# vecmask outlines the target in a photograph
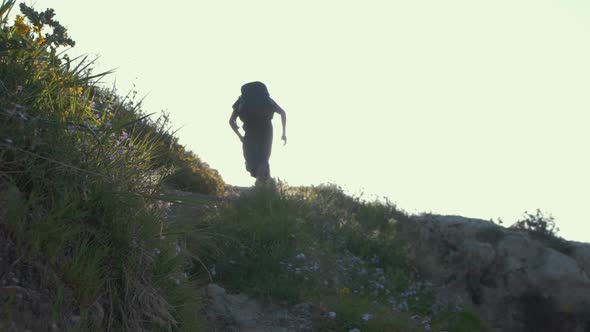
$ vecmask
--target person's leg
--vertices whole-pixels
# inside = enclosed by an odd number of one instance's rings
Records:
[[[256,155],[256,146],[251,141],[250,135],[247,131],[246,133],[242,147],[243,149],[243,154],[245,162],[246,169],[250,174],[251,176],[256,178],[257,174]]]
[[[270,122],[265,129],[264,135],[262,137],[260,149],[260,157],[259,174],[265,181],[271,178],[270,173],[269,159],[270,159],[272,148],[273,128]]]
[[[261,162],[263,163],[259,163],[256,174],[257,183],[260,182],[264,182],[268,179],[270,178],[269,168],[268,163]]]

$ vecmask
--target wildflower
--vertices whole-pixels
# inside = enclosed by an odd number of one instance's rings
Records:
[[[129,139],[128,138],[128,134],[125,130],[124,128],[121,133],[120,139],[123,140]]]
[[[367,313],[366,313],[362,315],[362,320],[365,321],[369,321],[373,316],[371,314]]]
[[[33,28],[34,32],[38,34],[42,33],[41,32],[41,29],[43,29],[39,26],[35,25]]]
[[[39,37],[34,41],[39,45],[41,45],[45,42],[45,38],[41,36]]]
[[[332,319],[336,318],[336,313],[334,312],[328,312],[327,314],[328,318],[331,318]]]
[[[70,134],[70,135],[74,133],[75,129],[75,127],[71,125],[68,125],[67,128],[68,134]]]
[[[77,87],[71,87],[69,88],[69,92],[70,94],[74,94],[77,95],[82,94],[83,90],[83,88],[79,86]]]
[[[342,288],[337,292],[341,295],[348,295],[350,293],[350,289],[348,287],[344,287]]]
[[[304,253],[301,253],[297,255],[296,256],[295,258],[297,259],[304,260],[306,257]]]
[[[16,15],[15,21],[14,25],[16,29],[16,33],[19,35],[24,35],[29,33],[30,32],[30,28],[24,21],[24,17],[20,15]]]

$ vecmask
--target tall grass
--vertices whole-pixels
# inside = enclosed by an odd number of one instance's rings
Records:
[[[80,330],[196,330],[200,324],[196,314],[198,304],[190,282],[182,276],[184,260],[175,250],[177,239],[173,236],[163,236],[168,226],[162,222],[162,210],[157,199],[162,181],[177,170],[179,144],[169,129],[166,116],[153,121],[132,98],[117,96],[116,91],[99,88],[98,83],[106,73],[92,73],[92,62],[85,57],[70,59],[60,51],[74,44],[51,10],[39,13],[21,4],[22,14],[9,22],[9,12],[14,9],[15,1],[3,1],[0,7],[0,190],[0,227],[6,228],[27,260],[47,262],[68,289],[73,292],[82,318],[76,325]],[[220,177],[213,179],[203,176],[216,186],[223,185]],[[54,299],[61,299],[61,288],[54,287]]]

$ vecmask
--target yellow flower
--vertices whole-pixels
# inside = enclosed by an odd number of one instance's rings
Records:
[[[81,95],[83,91],[82,87],[75,87],[77,88],[70,87],[69,89],[69,93],[79,95],[80,93]]]
[[[24,21],[24,17],[20,15],[16,15],[15,20],[15,24],[16,26],[21,25],[25,25]]]
[[[14,25],[16,29],[16,33],[20,35],[24,35],[30,32],[30,27],[24,23],[24,17],[20,15],[17,15],[15,19],[15,21]]]
[[[348,295],[350,293],[350,289],[348,287],[344,287],[342,288],[337,292],[341,295]]]
[[[36,39],[36,43],[39,45],[43,44],[45,42],[45,38],[41,36]]]
[[[33,27],[34,32],[35,32],[40,35],[41,31],[41,27],[36,25]]]

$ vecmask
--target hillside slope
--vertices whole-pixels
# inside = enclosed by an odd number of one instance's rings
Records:
[[[0,331],[231,331],[248,329],[254,331],[443,331],[454,332],[497,331],[590,331],[590,252],[589,245],[564,241],[543,230],[506,229],[487,221],[451,216],[410,216],[390,202],[369,202],[344,194],[338,186],[292,187],[282,184],[245,188],[225,186],[219,174],[178,142],[171,132],[166,114],[154,119],[142,110],[141,101],[100,87],[97,81],[108,73],[95,74],[87,58],[71,59],[59,51],[74,44],[50,9],[40,13],[22,4],[21,14],[9,20],[14,0],[0,4]]]
[[[204,278],[205,283],[219,283],[226,291],[214,291],[215,302],[233,303],[232,296],[241,296],[245,303],[255,303],[257,297],[265,303],[291,303],[291,308],[308,308],[303,313],[313,321],[300,330],[335,331],[359,329],[363,331],[423,331],[434,330],[457,331],[587,331],[590,326],[588,307],[590,284],[587,274],[590,254],[590,245],[557,239],[540,239],[529,231],[504,228],[489,221],[453,216],[424,215],[408,216],[388,203],[366,202],[345,195],[339,188],[330,185],[310,188],[295,188],[280,184],[277,189],[254,188],[242,191],[242,196],[221,204],[205,218],[191,221],[206,224],[215,244],[207,248],[187,242],[187,247],[202,253],[193,270],[195,276]],[[222,322],[239,322],[240,309],[226,309]]]

